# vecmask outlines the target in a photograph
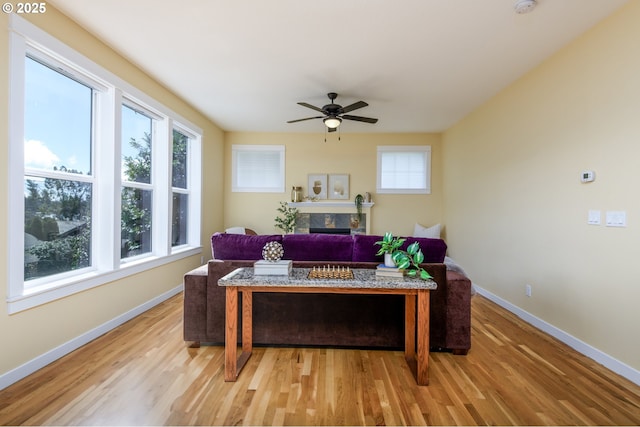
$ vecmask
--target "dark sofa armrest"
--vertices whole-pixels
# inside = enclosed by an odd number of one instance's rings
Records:
[[[237,268],[244,267],[252,267],[255,261],[241,260],[210,260],[208,264],[208,272],[206,302],[206,332],[207,342],[214,343],[224,343],[225,305],[226,298],[225,293],[225,288],[218,285],[218,280]]]
[[[205,326],[206,324],[206,298],[208,275],[208,267],[206,264],[186,273],[183,279],[184,290],[183,329],[184,341],[193,341],[195,346],[199,346],[200,341],[205,340],[206,336]]]
[[[466,354],[471,347],[471,280],[463,274],[453,271],[447,271],[446,276],[448,289],[447,310],[446,316],[447,322],[447,347],[453,350],[454,354]]]
[[[184,305],[183,332],[184,340],[194,342],[192,346],[197,347],[201,342],[214,343],[224,343],[223,333],[224,329],[225,313],[224,307],[225,295],[224,289],[218,286],[218,279],[239,267],[251,266],[254,261],[233,261],[211,260],[207,263],[185,274],[184,279]]]

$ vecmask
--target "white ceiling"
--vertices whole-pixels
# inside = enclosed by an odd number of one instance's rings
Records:
[[[315,111],[295,104],[300,100],[319,107],[328,103],[327,92],[338,92],[337,103],[345,106],[362,99],[370,105],[349,114],[379,118],[378,124],[344,121],[341,132],[437,132],[445,130],[576,37],[613,12],[628,0],[539,0],[534,12],[521,15],[514,13],[514,0],[188,0],[49,0],[53,5],[194,106],[226,131],[293,132],[324,132],[321,119],[289,124],[285,121],[318,115]]]

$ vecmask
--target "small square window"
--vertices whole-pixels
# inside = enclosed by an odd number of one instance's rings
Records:
[[[232,145],[232,192],[268,192],[279,193],[284,192],[285,168],[285,150],[284,146],[277,145]]]
[[[430,158],[431,150],[430,146],[379,146],[377,150],[377,193],[408,194],[430,194]]]

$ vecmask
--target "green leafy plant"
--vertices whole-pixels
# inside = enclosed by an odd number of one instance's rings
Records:
[[[402,238],[394,237],[391,232],[386,232],[382,240],[374,243],[376,245],[380,245],[380,249],[378,251],[376,255],[378,256],[387,253],[392,254],[402,246],[406,239]]]
[[[408,276],[415,277],[419,277],[424,280],[432,279],[432,276],[423,268],[419,265],[424,261],[424,256],[417,241],[408,246],[406,251],[397,250],[392,253],[392,257],[398,268],[404,270]]]
[[[382,240],[373,244],[381,246],[376,255],[391,254],[391,257],[398,269],[405,270],[406,275],[413,277],[418,277],[424,280],[433,278],[420,264],[424,262],[424,255],[419,246],[419,242],[414,242],[408,246],[406,251],[399,249],[407,239],[395,237],[390,232],[386,232]]]
[[[287,202],[280,202],[280,207],[276,210],[282,215],[275,218],[275,227],[282,230],[286,234],[290,233],[294,230],[298,212],[298,209],[290,207]]]

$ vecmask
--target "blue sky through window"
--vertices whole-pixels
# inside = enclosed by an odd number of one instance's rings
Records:
[[[92,89],[32,59],[27,58],[25,66],[26,76],[25,99],[25,167],[50,170],[64,166],[69,170],[74,169],[85,175],[91,174],[91,141]]]
[[[92,119],[93,97],[91,88],[27,56],[25,64],[25,120],[24,137],[25,167],[29,168],[47,170],[64,167],[68,170],[76,170],[83,175],[90,175],[92,170]],[[131,137],[142,139],[145,132],[151,133],[152,129],[150,118],[128,107],[122,107],[122,156],[136,157],[138,153],[129,143]]]

